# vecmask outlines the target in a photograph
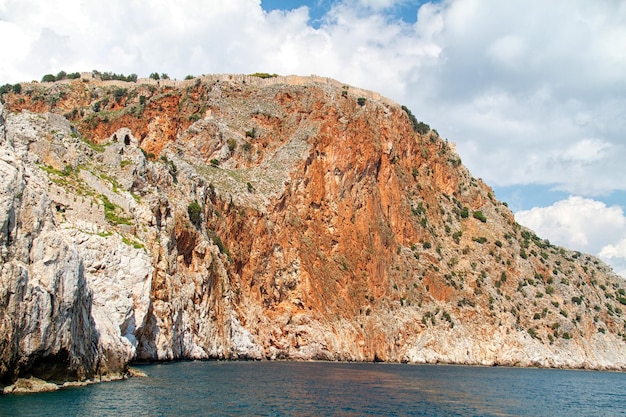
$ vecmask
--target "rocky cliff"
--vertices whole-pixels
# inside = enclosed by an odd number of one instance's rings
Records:
[[[450,144],[412,116],[410,111],[373,93],[317,77],[206,76],[184,81],[105,82],[85,75],[73,81],[22,84],[20,90],[4,93],[0,134],[0,377],[5,384],[27,376],[56,381],[78,380],[122,374],[132,360],[275,358],[362,361],[440,362],[466,364],[626,369],[625,282],[597,258],[552,245],[516,223],[506,204],[498,202],[489,186],[471,176]]]

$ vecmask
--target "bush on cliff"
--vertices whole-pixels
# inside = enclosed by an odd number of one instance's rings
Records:
[[[188,205],[187,210],[189,218],[192,224],[199,226],[201,222],[202,218],[202,208],[195,200]]]
[[[416,117],[412,114],[411,110],[407,107],[403,105],[402,108],[406,113],[409,118],[410,121],[415,132],[421,134],[425,134],[429,132],[430,130],[430,126],[424,122],[418,121]]]

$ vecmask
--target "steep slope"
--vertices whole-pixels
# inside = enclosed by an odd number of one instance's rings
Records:
[[[0,344],[0,376],[7,383],[27,374],[55,380],[92,378],[97,375],[122,373],[130,360],[167,360],[183,358],[272,358],[464,363],[626,369],[625,281],[596,258],[552,245],[516,223],[506,205],[496,200],[491,189],[464,168],[452,145],[412,118],[408,110],[373,93],[317,77],[208,76],[185,81],[103,82],[85,75],[77,81],[22,84],[20,93],[3,94],[0,210],[2,271],[0,286],[0,333],[8,335]]]

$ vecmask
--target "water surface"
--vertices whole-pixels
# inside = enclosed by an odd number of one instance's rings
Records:
[[[0,396],[0,416],[47,416],[56,415],[79,416],[315,416],[606,416],[626,416],[626,373],[516,368],[358,363],[292,362],[265,362],[185,362],[137,366],[150,377],[99,384],[49,393],[29,395]]]

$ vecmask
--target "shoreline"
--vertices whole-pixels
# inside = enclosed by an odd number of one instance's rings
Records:
[[[68,388],[84,387],[89,385],[129,379],[135,377],[140,378],[148,376],[145,373],[130,366],[123,374],[109,374],[101,375],[95,378],[78,381],[67,381],[60,383],[45,380],[31,376],[27,378],[18,378],[14,383],[1,388],[0,395],[25,394],[30,394],[47,392],[51,392]]]
[[[150,376],[143,371],[135,366],[149,366],[163,364],[173,364],[183,362],[299,362],[303,363],[312,362],[316,363],[353,364],[409,365],[420,366],[453,366],[487,368],[497,368],[548,370],[580,371],[595,372],[626,373],[626,369],[616,368],[556,366],[525,366],[510,364],[474,364],[446,362],[399,362],[353,361],[305,359],[215,359],[181,359],[173,360],[133,361],[125,372],[121,374],[109,374],[81,381],[67,381],[60,383],[48,381],[33,377],[25,378],[19,378],[12,384],[0,388],[0,395],[9,395],[32,394],[57,391],[68,388],[84,387],[89,385],[124,380],[132,378],[146,378]]]

